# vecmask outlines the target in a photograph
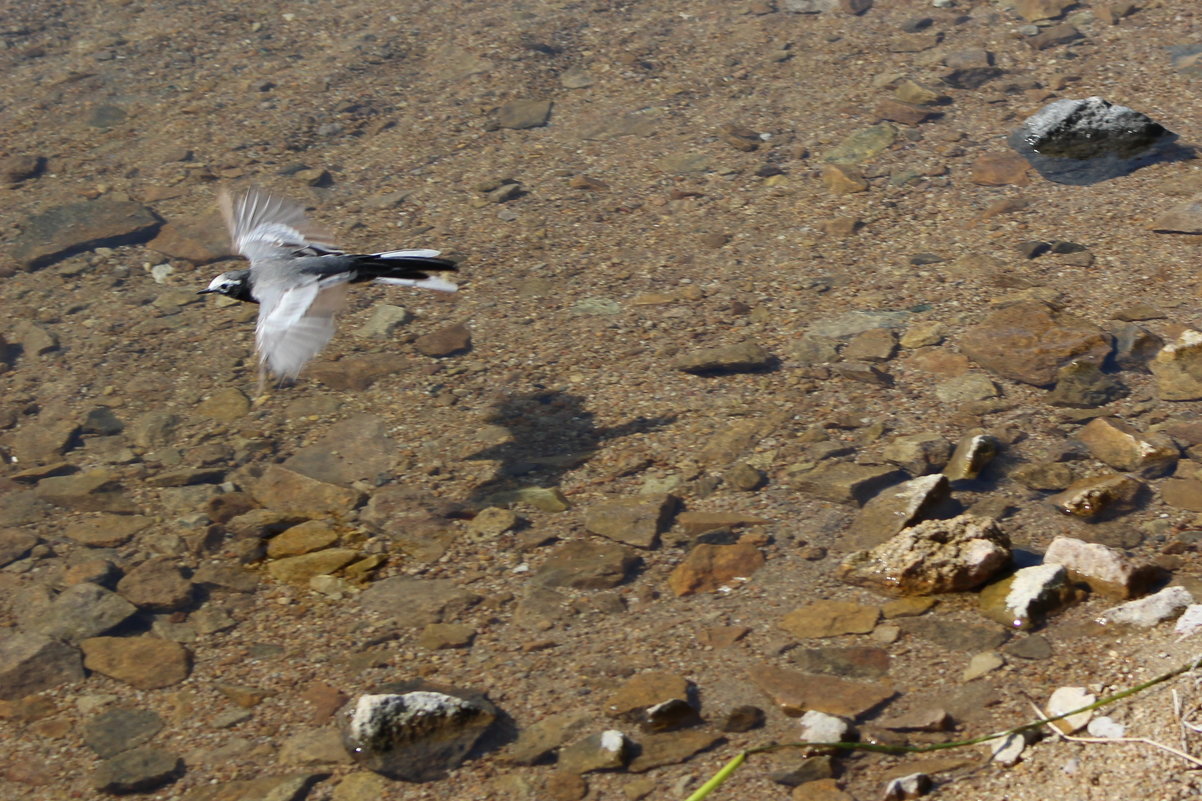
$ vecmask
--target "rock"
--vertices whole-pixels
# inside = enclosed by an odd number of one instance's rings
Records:
[[[1017,154],[1001,152],[993,152],[980,155],[971,165],[970,180],[975,184],[985,186],[1026,186],[1030,181],[1027,174],[1030,166],[1027,161]]]
[[[571,508],[571,503],[559,488],[525,487],[515,490],[509,490],[490,494],[484,499],[487,504],[498,506],[506,506],[519,503],[524,504],[544,512],[561,512]]]
[[[499,110],[497,122],[499,127],[518,130],[539,127],[546,125],[551,113],[552,101],[548,100],[515,100],[502,105]]]
[[[778,626],[799,639],[832,637],[847,634],[864,634],[872,631],[880,616],[880,608],[849,602],[820,600],[789,612],[779,622]]]
[[[311,786],[329,775],[320,773],[300,773],[280,776],[265,776],[248,780],[221,782],[193,789],[186,797],[187,801],[277,801],[297,801],[306,796]],[[353,801],[366,801],[363,799],[356,799]]]
[[[821,159],[824,163],[847,166],[867,163],[891,146],[898,136],[898,129],[887,121],[872,126],[854,131],[847,136]]]
[[[752,492],[761,487],[766,482],[766,474],[762,471],[745,462],[740,462],[733,466],[723,477],[724,482],[734,489],[746,492]]]
[[[160,612],[171,612],[191,605],[193,594],[192,582],[185,577],[172,557],[155,557],[145,561],[128,572],[117,585],[117,592],[128,601],[145,610]]]
[[[849,721],[841,717],[810,709],[799,718],[800,728],[798,739],[803,742],[812,743],[830,743],[849,742],[859,737]]]
[[[1029,118],[1010,137],[1009,144],[1021,154],[1048,180],[1071,185],[1087,185],[1127,174],[1155,160],[1172,146],[1176,136],[1143,114],[1126,107],[1112,104],[1099,96],[1081,100],[1063,99],[1049,103]],[[1027,41],[1037,50],[1080,38],[1080,33],[1069,24],[1047,28]]]
[[[25,154],[15,154],[0,159],[0,183],[9,184],[16,184],[39,175],[44,170],[46,161],[44,157]]]
[[[1120,369],[1138,371],[1148,371],[1150,363],[1164,346],[1164,339],[1133,323],[1115,321],[1107,324],[1107,328],[1114,338],[1114,362]]]
[[[154,214],[139,204],[125,200],[101,198],[96,200],[54,206],[27,219],[22,226],[22,233],[12,247],[13,256],[30,268],[40,268],[71,255],[103,246],[112,247],[149,241],[162,223]]]
[[[617,586],[626,580],[628,573],[641,561],[631,550],[613,543],[597,543],[586,541],[574,541],[558,546],[532,577],[533,581],[545,587],[571,587],[581,589],[607,589]]]
[[[716,591],[725,586],[729,587],[739,580],[746,580],[765,563],[764,557],[756,546],[746,541],[730,545],[699,544],[693,547],[685,559],[672,572],[668,580],[669,587],[677,597],[699,593]]]
[[[509,748],[505,756],[508,762],[521,765],[534,765],[549,761],[556,750],[569,740],[575,739],[588,724],[591,716],[583,710],[570,710],[554,714],[520,730],[517,740]]]
[[[724,717],[720,726],[721,731],[731,733],[743,733],[763,726],[766,718],[763,710],[753,705],[740,705],[730,710]]]
[[[878,679],[887,675],[890,668],[890,658],[888,652],[880,648],[864,646],[853,647],[811,648],[792,649],[789,653],[795,666],[808,673],[819,673],[853,679]],[[874,634],[880,629],[873,629]]]
[[[371,485],[378,485],[384,476],[390,474],[395,462],[396,441],[389,435],[390,424],[381,417],[373,414],[355,414],[331,426],[325,435],[312,444],[299,449],[282,464],[287,468],[317,481],[348,487],[359,481]]]
[[[5,635],[0,641],[0,701],[12,701],[70,682],[83,680],[84,674],[79,650],[56,639],[39,634],[17,632]]]
[[[954,404],[985,400],[999,396],[998,387],[992,381],[982,374],[973,372],[947,379],[938,383],[935,388],[936,398],[944,404]]]
[[[144,690],[156,689],[176,684],[187,678],[190,672],[191,660],[189,652],[178,643],[149,636],[129,637],[96,637],[83,640],[80,644],[84,654],[84,667]]]
[[[133,604],[119,595],[96,584],[85,582],[65,589],[36,617],[35,630],[39,633],[74,644],[84,639],[103,634],[129,619],[137,610]]]
[[[1076,438],[1086,446],[1093,457],[1118,470],[1133,473],[1146,478],[1157,477],[1172,470],[1180,455],[1176,445],[1168,435],[1157,433],[1142,433],[1124,421],[1113,418],[1096,418],[1085,426],[1077,433]]]
[[[95,469],[71,475],[47,477],[39,481],[34,493],[38,498],[51,504],[76,511],[107,512],[118,514],[134,514],[138,508],[122,487],[115,481],[112,473],[105,469]]]
[[[733,345],[701,350],[680,357],[672,364],[675,370],[701,375],[763,370],[771,366],[773,358],[764,348],[752,342],[744,342]]]
[[[648,709],[672,700],[680,700],[688,703],[690,682],[677,674],[664,671],[647,671],[635,675],[618,688],[604,703],[606,715],[634,722],[642,721]]]
[[[1169,478],[1159,484],[1159,493],[1162,501],[1170,506],[1191,511],[1202,512],[1202,480],[1194,478]]]
[[[476,635],[475,627],[466,624],[444,623],[432,623],[425,626],[418,638],[418,645],[429,650],[440,650],[454,648],[461,648],[470,646]]]
[[[87,720],[82,727],[82,734],[85,743],[102,758],[108,758],[147,742],[164,727],[165,723],[159,715],[150,710],[121,707],[115,707]]]
[[[826,778],[807,781],[796,786],[790,797],[793,801],[854,801],[854,797],[839,789],[837,782],[834,778]]]
[[[398,329],[413,318],[405,308],[393,305],[379,303],[373,306],[371,313],[366,323],[354,331],[355,336],[366,339],[388,339],[393,337]]]
[[[681,728],[696,725],[702,722],[700,715],[694,706],[686,700],[678,699],[670,699],[646,709],[639,724],[644,731],[655,733],[674,731]]]
[[[101,763],[92,776],[92,787],[101,792],[117,795],[146,792],[171,783],[182,775],[184,767],[181,759],[175,754],[156,748],[137,748],[118,755]]]
[[[849,361],[835,364],[830,367],[831,372],[846,379],[881,387],[889,387],[893,385],[893,376],[870,363]]]
[[[303,731],[284,740],[279,749],[278,760],[281,764],[302,765],[329,765],[346,764],[351,761],[337,727],[328,726],[320,728]]]
[[[521,523],[521,519],[511,510],[495,507],[486,507],[478,512],[468,524],[469,530],[475,538],[482,540],[491,540],[515,528]]]
[[[311,553],[277,559],[267,564],[267,572],[276,580],[293,585],[308,586],[314,577],[331,575],[349,565],[362,556],[357,550],[344,548],[329,548]]]
[[[1027,629],[1040,625],[1047,614],[1059,610],[1071,600],[1072,594],[1067,571],[1060,564],[1045,564],[1020,569],[1011,576],[985,587],[978,596],[979,605],[985,616],[1016,629]]]
[[[979,475],[996,457],[999,447],[998,439],[986,434],[969,434],[957,443],[950,459],[943,471],[943,475],[952,481],[976,479]]]
[[[931,778],[925,773],[913,773],[905,776],[892,779],[888,782],[882,795],[882,801],[905,801],[918,798],[927,794],[933,789],[934,784]]]
[[[343,735],[346,749],[358,763],[371,770],[391,778],[414,782],[426,782],[440,779],[464,761],[472,748],[493,724],[498,714],[497,708],[481,695],[449,687],[434,690],[432,685],[425,685],[426,689],[363,695],[354,702],[345,717]]]
[[[403,576],[395,576],[375,582],[359,595],[360,602],[365,609],[387,618],[393,618],[407,627],[421,627],[431,623],[450,622],[481,601],[481,596],[462,588],[450,579],[420,579]]]
[[[40,541],[37,536],[18,529],[0,529],[0,568],[25,557]]]
[[[359,505],[363,497],[360,491],[315,480],[277,464],[270,464],[252,489],[252,495],[256,501],[266,508],[287,514],[309,519],[344,516],[348,514]]]
[[[331,801],[375,801],[385,797],[392,784],[389,780],[375,773],[367,771],[361,771],[348,774],[340,780],[334,788],[331,797]],[[300,801],[299,796],[294,796],[292,801]]]
[[[763,663],[749,669],[748,674],[752,682],[774,702],[782,712],[792,717],[799,717],[811,709],[830,714],[854,718],[882,704],[894,695],[894,691],[884,685],[849,681],[832,676],[812,675]]]
[[[1044,563],[1064,565],[1071,581],[1086,583],[1094,592],[1120,599],[1131,598],[1145,591],[1153,573],[1146,567],[1137,567],[1118,551],[1104,545],[1061,536],[1054,539],[1044,555]]]
[[[349,356],[330,362],[323,362],[307,365],[306,376],[334,390],[359,392],[367,389],[380,379],[401,372],[410,366],[410,361],[399,354],[377,353],[368,356],[357,357]]]
[[[1045,710],[1048,716],[1057,717],[1092,704],[1098,699],[1084,687],[1060,687],[1053,692],[1047,703]],[[1093,715],[1092,709],[1074,714],[1051,723],[1056,728],[1063,734],[1071,734],[1087,726]]]
[[[1202,233],[1202,195],[1195,195],[1187,200],[1175,205],[1158,215],[1149,228],[1158,232],[1193,234]]]
[[[1072,483],[1074,476],[1072,469],[1064,463],[1021,464],[1009,473],[1010,477],[1027,488],[1042,491],[1056,491],[1065,489]]]
[[[627,767],[628,772],[637,774],[667,765],[676,764],[687,760],[696,754],[725,742],[726,738],[716,733],[702,729],[694,729],[685,731],[650,734],[642,736],[638,744],[640,751]]]
[[[332,546],[338,542],[339,536],[336,530],[324,521],[310,520],[287,529],[269,540],[266,553],[268,557],[275,559],[306,554]]]
[[[938,116],[939,113],[920,105],[908,103],[894,98],[880,98],[874,108],[874,114],[878,119],[894,121],[910,126],[916,126],[934,116]]]
[[[719,126],[719,135],[722,141],[739,151],[749,152],[755,151],[763,142],[759,134],[753,130],[736,123],[727,123]]]
[[[1202,332],[1186,329],[1171,342],[1163,347],[1148,365],[1156,380],[1158,394],[1161,400],[1196,400],[1202,398]]]
[[[677,498],[667,494],[655,494],[616,499],[595,504],[586,510],[584,524],[587,531],[627,544],[642,548],[654,548],[658,543],[659,533],[668,527],[677,504]]]
[[[1006,664],[1004,658],[998,653],[991,651],[986,651],[973,656],[961,677],[963,681],[967,682],[1000,668]]]
[[[928,640],[948,650],[974,652],[993,650],[1004,644],[1010,636],[1009,630],[992,625],[979,625],[963,623],[934,616],[899,620],[898,625],[911,635]]]
[[[837,195],[850,194],[868,191],[869,185],[863,178],[858,169],[851,165],[828,164],[823,166],[821,174],[822,183],[830,193]]]
[[[232,422],[245,416],[251,411],[251,401],[242,391],[234,387],[229,387],[217,391],[199,404],[195,409],[198,415],[225,422]]]
[[[564,770],[558,769],[551,772],[542,783],[542,791],[549,801],[582,801],[588,793],[588,783],[583,776]]]
[[[944,709],[940,707],[924,707],[904,714],[887,718],[878,722],[882,727],[894,731],[919,731],[932,732],[947,731],[953,728],[955,724],[950,714]]]
[[[837,4],[837,0],[784,0],[783,8],[786,12],[795,13],[815,14],[833,10]]]
[[[744,513],[734,512],[717,512],[685,511],[676,516],[676,525],[686,536],[691,537],[720,528],[735,528],[771,524],[771,520]]]
[[[1192,636],[1202,629],[1202,604],[1194,604],[1188,605],[1176,622],[1174,628],[1174,632],[1182,638]]]
[[[224,240],[216,235],[219,225],[215,219],[210,218],[198,224],[175,221],[165,223],[147,244],[147,248],[169,257],[185,260],[197,265],[206,264],[222,259],[229,254],[229,247]],[[208,226],[204,225],[207,220]]]
[[[1152,595],[1116,606],[1103,613],[1099,619],[1101,624],[1117,624],[1148,628],[1164,620],[1174,617],[1183,609],[1194,603],[1192,595],[1183,586],[1171,585]]]
[[[990,748],[993,761],[1007,767],[1012,766],[1017,763],[1026,747],[1027,743],[1023,733],[1014,733],[996,740],[991,741]]]
[[[455,324],[418,337],[414,342],[415,347],[422,355],[438,358],[446,357],[466,352],[471,348],[471,333],[465,324]]]
[[[888,461],[906,470],[910,475],[919,476],[940,472],[947,462],[951,453],[951,444],[942,436],[934,432],[900,436],[892,440],[882,452],[883,457]]]
[[[1048,404],[1055,406],[1083,408],[1096,408],[1126,395],[1126,389],[1117,379],[1102,372],[1098,365],[1090,362],[1072,362],[1058,370],[1056,385],[1048,396]]]
[[[887,488],[869,500],[860,510],[845,536],[847,547],[858,550],[874,547],[898,533],[903,529],[928,517],[950,499],[950,486],[946,476],[937,474],[924,476]]]
[[[36,465],[56,463],[61,460],[62,455],[70,449],[77,433],[78,427],[72,420],[43,420],[44,415],[39,415],[33,423],[23,423],[17,430],[6,437],[5,444],[19,464]]]
[[[1101,475],[1087,477],[1074,482],[1063,491],[1046,499],[1064,513],[1087,519],[1096,519],[1130,510],[1135,507],[1144,485],[1136,479],[1119,473],[1109,473]]]
[[[966,331],[960,341],[961,348],[972,359],[988,371],[1005,378],[1037,386],[1046,386],[1054,383],[1062,366],[1074,361],[1078,361],[1100,365],[1111,352],[1111,335],[1087,322],[1053,310],[1044,303],[1029,301],[1006,306],[995,311],[980,324]]]
[[[607,730],[589,736],[560,750],[558,764],[561,769],[577,775],[602,770],[613,770],[623,768],[631,755],[631,746],[625,735],[616,730]]]
[[[846,557],[838,569],[838,576],[842,581],[892,595],[923,595],[970,590],[986,582],[1006,566],[1010,559],[1009,539],[992,519],[962,515],[948,520],[930,520],[908,528],[884,543],[869,550],[855,552]]]
[[[1034,22],[1059,18],[1072,3],[1065,0],[1017,0],[1014,6],[1014,10],[1027,21]]]
[[[880,465],[861,465],[845,462],[828,462],[793,478],[791,483],[797,489],[825,500],[838,503],[862,505],[885,488],[902,481],[906,476],[896,468]]]

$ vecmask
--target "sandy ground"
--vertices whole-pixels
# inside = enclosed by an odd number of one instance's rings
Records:
[[[190,641],[192,673],[183,683],[145,692],[99,674],[46,692],[47,706],[7,712],[2,798],[92,798],[97,756],[82,743],[81,724],[111,704],[155,710],[168,723],[151,743],[184,757],[186,773],[152,797],[175,800],[220,782],[297,772],[329,774],[306,797],[327,800],[356,766],[285,746],[322,725],[300,692],[319,683],[350,695],[413,676],[481,689],[522,727],[556,711],[583,709],[606,729],[603,700],[635,672],[662,669],[694,682],[708,721],[745,702],[768,709],[767,724],[687,761],[638,776],[622,771],[587,775],[588,799],[684,798],[740,748],[795,738],[797,728],[745,677],[749,666],[789,663],[795,642],[775,624],[787,612],[819,599],[883,602],[833,578],[854,508],[805,496],[787,482],[816,429],[869,458],[894,436],[933,431],[954,441],[976,427],[998,433],[1006,446],[988,481],[956,491],[963,505],[1002,500],[1014,509],[1001,523],[1017,545],[1039,553],[1058,533],[1096,539],[1098,526],[1064,518],[1007,471],[1065,443],[1080,426],[1044,402],[1047,391],[992,376],[1002,395],[991,407],[939,401],[934,385],[963,371],[956,342],[1002,295],[1033,286],[1055,290],[1067,312],[1099,325],[1139,303],[1162,313],[1146,325],[1162,334],[1199,324],[1196,237],[1151,233],[1148,221],[1200,184],[1194,163],[1173,161],[1090,187],[1051,184],[1032,172],[1003,186],[974,183],[973,165],[1050,99],[1100,95],[1148,114],[1190,143],[1199,141],[1195,78],[1177,71],[1165,47],[1199,41],[1199,11],[1188,1],[1152,0],[1113,26],[1099,19],[1099,3],[1073,5],[1069,18],[1083,38],[1037,51],[1026,42],[1030,24],[1000,2],[879,2],[865,13],[796,14],[767,2],[254,3],[1,3],[0,155],[44,157],[43,171],[1,190],[3,333],[10,343],[29,341],[29,324],[55,337],[58,348],[18,356],[0,377],[0,405],[11,433],[107,405],[124,422],[161,410],[181,417],[172,442],[116,463],[83,446],[61,456],[79,468],[110,468],[154,525],[103,555],[125,571],[162,552],[189,569],[238,562],[232,550],[192,551],[213,493],[250,487],[266,465],[283,461],[356,414],[375,415],[396,445],[381,483],[411,489],[415,508],[466,503],[497,487],[558,486],[573,505],[559,514],[516,505],[526,528],[481,542],[460,518],[441,518],[440,546],[416,555],[350,518],[364,551],[388,557],[375,575],[447,579],[485,599],[453,620],[475,630],[471,647],[429,651],[412,630],[364,612],[354,597],[333,598],[265,576],[253,594],[207,598],[237,625]],[[348,249],[435,247],[461,260],[462,291],[453,299],[362,286],[320,362],[400,357],[395,369],[364,390],[339,390],[305,375],[241,417],[223,422],[197,412],[205,400],[232,387],[254,393],[253,312],[189,297],[222,268],[132,245],[88,252],[30,270],[14,255],[34,213],[90,198],[132,198],[201,242],[223,243],[214,205],[219,186],[253,183],[302,200]],[[674,598],[666,578],[685,556],[684,536],[668,534],[625,583],[607,591],[563,589],[564,607],[548,618],[522,612],[531,576],[561,541],[601,540],[583,529],[584,509],[652,485],[672,487],[687,509],[754,515],[767,564],[733,591]],[[1049,658],[1016,659],[980,680],[989,704],[962,716],[957,736],[1015,726],[1058,685],[1121,689],[1197,656],[1168,629],[1110,632],[1090,623],[1111,601],[1091,598],[1048,623]],[[1044,742],[1011,769],[983,764],[939,776],[937,799],[1180,799],[1199,792],[1190,763],[1146,745]],[[933,320],[944,325],[944,343],[894,355],[892,388],[856,382],[803,363],[795,347],[812,324],[851,311],[908,311],[905,328]],[[841,195],[822,181],[825,155],[849,134],[878,123],[876,105],[907,78],[947,95],[928,122],[896,126],[896,141],[858,167],[868,191]],[[48,507],[11,526],[40,536],[43,548],[0,573],[8,634],[39,587],[63,588],[69,568],[97,555],[61,533],[85,513]],[[377,797],[401,799],[578,798],[579,788],[546,788],[554,768],[510,766],[499,749],[470,761],[440,783],[388,785]],[[896,711],[967,697],[961,675],[972,654],[905,635],[887,647]],[[1186,677],[1117,707],[1129,733],[1196,750],[1198,735],[1178,723],[1171,692],[1188,720],[1202,702]],[[1157,499],[1101,527],[1113,537],[1139,532],[1133,558],[1150,562],[1195,517]],[[752,340],[778,360],[770,371],[705,377],[672,369],[678,354]],[[1138,425],[1197,417],[1198,404],[1159,402],[1150,375],[1125,371],[1131,393],[1113,408]],[[784,753],[752,759],[714,798],[789,798],[766,774],[798,760]],[[838,784],[855,799],[876,799],[896,758],[860,756],[843,760]],[[420,355],[413,340],[461,322],[471,330],[471,352],[440,359]],[[162,489],[150,480],[170,467],[197,467],[208,452],[228,484]],[[354,336],[380,302],[404,306],[414,317],[389,341]],[[1018,254],[1024,240],[1081,242],[1096,258],[1088,267]],[[552,100],[547,125],[524,129],[498,128],[499,109],[514,100]],[[233,725],[214,721],[232,707],[219,684],[263,688],[271,695]],[[990,63],[1004,72],[976,89],[943,84],[955,64]],[[715,457],[706,446],[749,419],[763,422],[758,439]],[[765,472],[763,488],[742,492],[721,479],[739,461]],[[973,597],[955,597],[927,614],[980,624]],[[716,626],[748,626],[749,634],[728,649],[703,646],[701,633]],[[722,136],[731,123],[760,135],[756,150],[739,150]],[[1189,551],[1166,564],[1187,584],[1198,569]],[[497,204],[482,189],[516,180],[521,192]],[[805,645],[882,645],[866,634]]]

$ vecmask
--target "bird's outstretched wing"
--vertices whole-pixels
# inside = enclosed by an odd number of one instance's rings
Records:
[[[298,255],[316,255],[341,252],[333,243],[328,233],[313,224],[306,218],[303,206],[293,201],[270,194],[258,188],[253,188],[236,197],[224,190],[220,193],[219,204],[230,233],[232,244],[238,252],[253,262],[260,259]]]
[[[309,281],[289,287],[278,286],[259,287],[257,294],[260,305],[256,334],[256,342],[261,362],[267,365],[281,379],[295,378],[307,362],[313,358],[329,341],[335,332],[335,315],[344,305],[348,276],[344,274]]]

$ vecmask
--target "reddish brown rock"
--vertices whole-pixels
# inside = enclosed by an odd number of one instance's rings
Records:
[[[468,328],[462,324],[457,324],[424,335],[417,338],[414,344],[417,350],[424,355],[432,357],[444,357],[467,351],[471,345],[471,337]]]
[[[863,634],[871,632],[880,616],[880,608],[849,602],[821,600],[789,612],[778,622],[781,628],[798,638],[820,638],[851,634]]]
[[[987,186],[999,186],[1008,185],[1023,186],[1029,184],[1028,170],[1030,165],[1021,155],[1012,152],[985,153],[972,164],[970,180],[975,184]]]
[[[813,710],[846,717],[856,717],[876,707],[894,696],[894,690],[883,684],[851,681],[832,676],[818,675],[763,664],[751,668],[748,672],[751,681],[775,703],[782,712],[792,717],[799,717],[809,710]]]
[[[1065,314],[1055,312],[1047,305],[1037,302],[1021,302],[997,310],[981,323],[965,332],[960,341],[961,348],[983,368],[1002,377],[1038,386],[1047,386],[1055,383],[1059,368],[1072,361],[1086,361],[1100,365],[1111,352],[1112,338],[1108,333],[1088,322]]]
[[[748,543],[738,543],[731,545],[719,545],[701,544],[694,547],[683,562],[674,569],[668,580],[669,586],[675,595],[681,596],[714,591],[723,586],[728,586],[737,580],[749,577],[764,564],[764,558],[757,547]]]
[[[84,665],[87,669],[95,671],[143,690],[156,689],[173,685],[183,681],[190,673],[191,660],[189,652],[178,643],[150,636],[131,637],[96,637],[83,640],[80,644],[84,654]]]

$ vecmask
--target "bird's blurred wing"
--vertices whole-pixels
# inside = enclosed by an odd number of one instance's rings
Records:
[[[276,375],[282,378],[295,378],[304,366],[329,342],[335,331],[335,313],[343,307],[347,287],[347,276],[337,276],[287,288],[271,287],[259,292],[260,310],[256,333],[256,341],[261,361],[265,362]]]
[[[284,257],[299,253],[340,253],[327,233],[307,220],[302,206],[288,199],[273,195],[255,187],[236,197],[223,189],[219,196],[219,203],[235,250],[252,261],[274,257]]]

